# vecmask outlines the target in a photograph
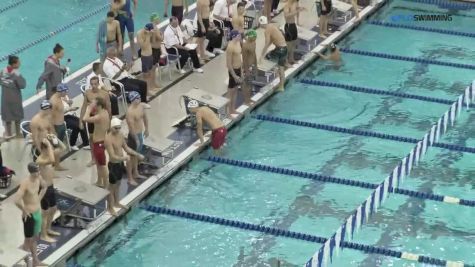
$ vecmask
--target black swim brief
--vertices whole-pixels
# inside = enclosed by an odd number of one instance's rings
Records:
[[[108,163],[109,177],[109,183],[113,185],[120,181],[122,179],[123,175],[125,172],[125,168],[123,163],[122,162],[116,163],[110,162]]]
[[[287,23],[284,25],[285,39],[288,42],[297,40],[298,36],[298,32],[297,25],[294,23]]]
[[[195,35],[195,37],[201,38],[206,36],[206,33],[208,31],[209,27],[209,21],[210,23],[209,19],[202,19],[206,32],[205,32],[202,31],[202,28],[200,24],[198,22],[198,27],[197,31]]]
[[[45,194],[41,200],[41,209],[43,210],[47,210],[56,206],[56,193],[53,185],[49,185],[47,189]]]
[[[237,87],[240,83],[237,82],[232,75],[231,72],[228,71],[229,78],[228,87],[228,88],[232,89]],[[241,71],[241,69],[234,69],[235,75],[241,78],[242,78]]]

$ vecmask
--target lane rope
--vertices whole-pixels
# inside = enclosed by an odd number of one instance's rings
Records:
[[[371,131],[359,130],[354,129],[335,126],[322,124],[279,117],[269,115],[259,114],[250,116],[253,118],[258,120],[291,125],[311,128],[328,131],[341,133],[361,136],[378,138],[381,139],[394,141],[408,143],[418,143],[420,140],[413,138],[380,133]],[[459,152],[475,153],[475,147],[468,147],[451,144],[435,142],[431,146]]]
[[[423,101],[449,105],[453,103],[453,100],[424,96],[417,95],[405,93],[395,92],[380,89],[365,87],[357,86],[346,84],[334,82],[329,82],[320,80],[308,79],[300,79],[299,82],[304,84],[321,86],[337,88],[343,89],[355,92],[359,92],[371,94],[392,96]]]
[[[434,28],[430,27],[418,26],[406,24],[394,23],[375,20],[372,20],[368,21],[369,24],[374,25],[393,28],[397,28],[413,30],[427,32],[439,33],[442,34],[459,36],[475,38],[475,33],[465,32],[455,31],[451,30]]]
[[[144,205],[140,208],[149,212],[182,218],[219,225],[231,227],[249,231],[259,232],[270,235],[295,239],[321,244],[325,243],[329,239],[313,235],[270,227],[262,225],[253,224],[235,220],[231,220],[219,217],[195,213],[152,205]],[[338,245],[344,248],[361,251],[365,253],[377,254],[391,257],[411,260],[415,260],[419,262],[431,264],[440,266],[444,266],[451,261],[405,252],[402,252],[385,248],[345,241],[341,241]],[[470,266],[466,265],[466,267],[473,267],[475,266]]]
[[[208,161],[220,164],[223,164],[236,167],[256,170],[266,172],[291,176],[308,179],[316,181],[338,184],[369,189],[376,189],[380,184],[365,182],[351,179],[329,176],[313,173],[278,167],[254,163],[246,161],[224,158],[215,156],[211,156],[204,159]],[[399,188],[395,188],[390,185],[389,188],[390,192],[415,198],[435,201],[466,206],[475,207],[475,200],[462,199],[454,197],[428,193]]]
[[[64,25],[56,29],[49,33],[42,36],[37,39],[26,44],[20,47],[4,56],[0,57],[0,62],[7,60],[9,55],[17,55],[22,52],[34,46],[38,45],[38,44],[51,38],[60,33],[69,29],[75,25],[80,23],[86,20],[87,19],[92,17],[102,11],[109,8],[110,4],[106,4],[86,14],[81,16],[75,20],[66,25]]]
[[[467,10],[471,9],[475,7],[474,4],[466,2],[464,3],[454,3],[453,1],[437,0],[405,0],[405,1],[425,4],[436,5],[440,8],[451,9],[463,10]]]
[[[29,0],[20,0],[18,1],[17,1],[3,7],[0,7],[0,14],[5,12],[8,11],[8,10],[18,6],[27,2]]]
[[[421,58],[402,56],[384,53],[380,53],[368,51],[353,49],[344,48],[340,48],[341,52],[360,55],[374,57],[411,62],[426,64],[438,65],[451,67],[458,68],[475,70],[475,65],[457,63],[447,62],[435,60]]]

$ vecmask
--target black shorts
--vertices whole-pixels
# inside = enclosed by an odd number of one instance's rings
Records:
[[[322,5],[325,4],[326,10],[321,9],[321,15],[329,15],[327,14],[331,13],[332,7],[332,1],[330,0],[323,0],[324,4],[323,2]]]
[[[34,228],[38,228],[39,227],[35,224],[42,222],[37,222],[34,217],[34,216],[33,212],[30,216],[25,219],[22,218],[23,225],[24,231],[24,237],[27,238],[31,238],[38,234],[40,232]],[[41,215],[42,214],[38,215],[41,216]]]
[[[210,23],[209,19],[202,19],[206,32],[203,32],[202,31],[201,26],[198,22],[198,27],[197,31],[195,35],[195,37],[200,37],[198,38],[205,37],[206,35],[207,30],[208,31]]]
[[[297,40],[298,36],[298,31],[297,27],[295,23],[287,23],[284,25],[285,39],[288,42]]]
[[[50,185],[47,189],[45,194],[41,201],[41,206],[42,210],[47,210],[56,206],[56,193],[53,185]]]
[[[266,55],[266,58],[272,60],[272,59],[276,60],[279,66],[285,67],[285,66],[287,62],[287,58],[288,52],[287,47],[276,47],[275,49],[270,52]]]
[[[237,83],[231,73],[228,71],[229,78],[228,87],[228,88],[233,89],[231,88],[235,88],[241,83]],[[241,69],[234,69],[235,74],[239,77],[242,78],[241,71]]]
[[[94,133],[94,124],[92,123],[87,123],[87,128],[88,132],[90,135]]]
[[[142,70],[143,73],[147,73],[152,70],[154,65],[153,62],[153,55],[149,55],[151,56],[141,56]]]
[[[161,53],[161,49],[159,48],[152,48],[153,65],[155,65],[159,63],[160,61]]]
[[[108,164],[109,176],[109,183],[113,185],[117,183],[118,182],[120,182],[125,172],[125,168],[123,163],[122,162],[118,163],[109,162]]]
[[[171,9],[171,15],[177,18],[180,24],[181,24],[183,18],[184,8],[183,6],[172,6]]]
[[[126,143],[128,147],[135,151],[137,151],[138,145],[136,141],[136,139],[133,135],[129,133],[127,137],[127,139]]]

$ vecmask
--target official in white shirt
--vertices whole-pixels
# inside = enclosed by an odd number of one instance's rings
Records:
[[[134,91],[138,92],[141,96],[141,101],[147,104],[147,83],[141,80],[135,78],[127,71],[130,67],[123,63],[117,56],[117,49],[113,47],[109,47],[107,51],[107,56],[103,64],[103,70],[106,76],[111,79],[119,82],[123,84],[125,91]]]
[[[196,72],[202,73],[201,65],[195,48],[193,49],[189,49],[184,39],[184,35],[179,25],[178,19],[175,17],[171,17],[169,24],[165,30],[164,35],[164,41],[168,54],[176,54],[176,51],[173,47],[177,49],[180,56],[180,66],[183,67],[190,57],[193,64],[193,70]],[[184,74],[184,70],[181,69],[180,72]]]
[[[233,29],[231,21],[232,19],[232,4],[235,2],[232,0],[217,0],[215,4],[213,10],[213,18],[220,20],[224,22],[224,27],[228,27],[231,31]],[[215,25],[218,27],[222,26],[220,25],[215,20]]]

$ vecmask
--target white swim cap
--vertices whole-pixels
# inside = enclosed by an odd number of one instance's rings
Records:
[[[192,100],[188,102],[187,107],[190,108],[195,108],[199,107],[199,105],[198,101],[194,100]]]
[[[111,128],[112,128],[116,127],[121,126],[122,121],[119,119],[115,117],[113,119],[112,117],[111,124]]]
[[[268,20],[266,16],[261,16],[259,19],[259,23],[260,25],[264,25],[268,24]]]

